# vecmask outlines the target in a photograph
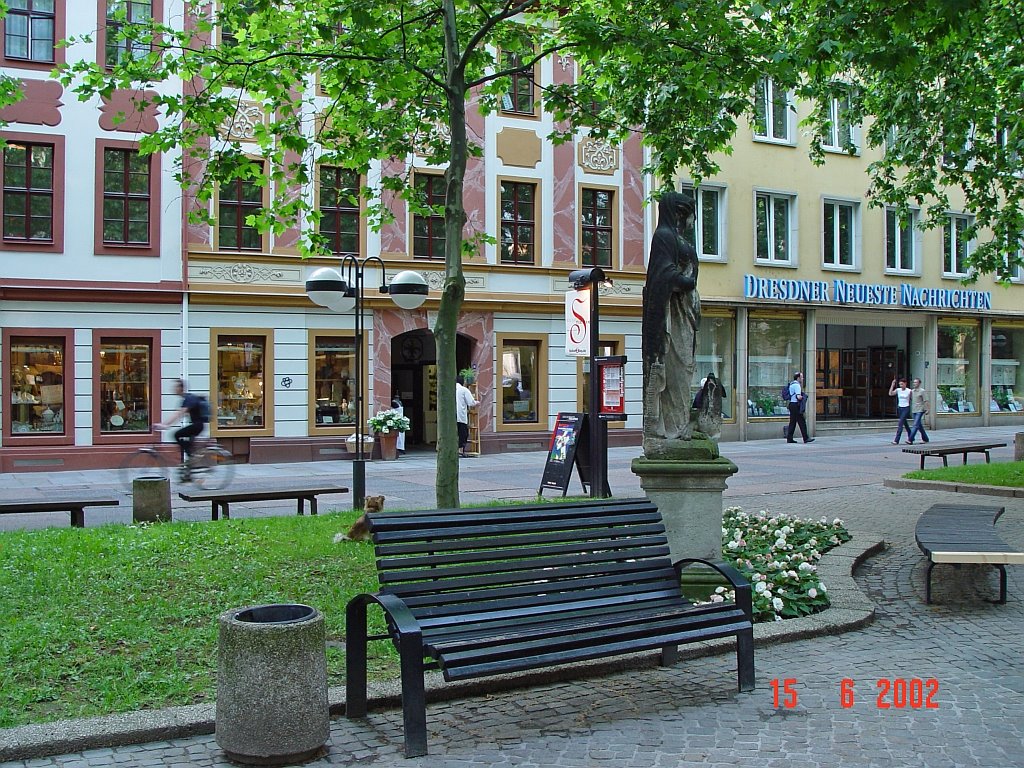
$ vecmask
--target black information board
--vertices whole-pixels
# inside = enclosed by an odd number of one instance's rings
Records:
[[[584,458],[589,445],[585,415],[581,413],[558,413],[553,429],[543,475],[538,494],[541,495],[545,489],[561,490],[565,497],[572,474],[573,465],[577,467],[582,485],[586,486],[586,479],[590,473],[585,471],[581,462],[581,451]]]

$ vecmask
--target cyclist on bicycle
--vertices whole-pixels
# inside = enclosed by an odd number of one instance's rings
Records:
[[[190,479],[190,466],[195,438],[203,431],[208,419],[207,415],[208,407],[204,405],[204,398],[188,392],[184,379],[179,379],[176,384],[176,394],[182,397],[182,405],[170,418],[154,426],[161,430],[170,429],[173,422],[178,422],[187,414],[189,418],[189,423],[175,431],[173,436],[180,448],[182,461],[181,480],[187,483]]]

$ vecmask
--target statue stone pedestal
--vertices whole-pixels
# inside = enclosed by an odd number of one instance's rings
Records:
[[[673,445],[648,446],[645,439],[645,456],[633,460],[631,470],[641,479],[641,486],[650,500],[659,508],[665,523],[672,562],[689,557],[715,561],[721,560],[723,494],[727,479],[739,469],[732,461],[720,456],[716,443],[698,434],[690,441],[680,441],[679,450],[673,450]],[[647,458],[653,454],[658,458]]]

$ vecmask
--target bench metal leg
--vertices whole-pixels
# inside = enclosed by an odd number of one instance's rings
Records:
[[[303,516],[305,512],[305,501],[304,497],[300,496],[297,499],[297,515]]]
[[[754,648],[753,628],[738,633],[736,650],[738,677],[738,688],[739,692],[753,691],[755,687]]]
[[[920,456],[920,469],[924,471],[925,465],[925,454],[922,453]]]
[[[943,466],[946,467],[948,466],[948,456],[945,454],[943,454],[942,457],[943,462]]]
[[[426,711],[422,637],[417,631],[413,636],[403,635],[399,638],[399,646],[401,669],[402,698],[405,753],[406,758],[427,755]]]
[[[995,565],[1000,574],[1000,590],[998,604],[1005,604],[1007,599],[1007,578],[1005,566],[1001,565]]]
[[[931,604],[931,581],[932,571],[935,566],[934,562],[929,561],[926,573],[926,604]]]
[[[678,646],[674,645],[662,647],[660,658],[660,666],[670,666],[676,663],[679,658],[679,651]]]
[[[84,528],[84,508],[81,507],[70,509],[70,515],[71,527]]]
[[[361,718],[366,716],[367,706],[367,605],[359,600],[353,600],[346,607],[346,700],[345,713],[347,718]]]
[[[986,463],[990,463],[990,454],[988,450],[984,450],[985,459]]]
[[[222,514],[224,520],[230,519],[229,506],[228,502],[219,500],[211,500],[211,520],[215,521],[219,519],[219,515]]]

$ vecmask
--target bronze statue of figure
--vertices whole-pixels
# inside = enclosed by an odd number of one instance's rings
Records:
[[[696,336],[701,316],[700,298],[697,290],[698,260],[695,248],[685,240],[682,233],[693,226],[695,208],[691,197],[677,192],[667,192],[660,197],[658,222],[652,241],[643,298],[642,346],[644,409],[643,434],[645,455],[649,458],[663,455],[666,443],[690,440],[692,436],[690,387],[695,370]]]

